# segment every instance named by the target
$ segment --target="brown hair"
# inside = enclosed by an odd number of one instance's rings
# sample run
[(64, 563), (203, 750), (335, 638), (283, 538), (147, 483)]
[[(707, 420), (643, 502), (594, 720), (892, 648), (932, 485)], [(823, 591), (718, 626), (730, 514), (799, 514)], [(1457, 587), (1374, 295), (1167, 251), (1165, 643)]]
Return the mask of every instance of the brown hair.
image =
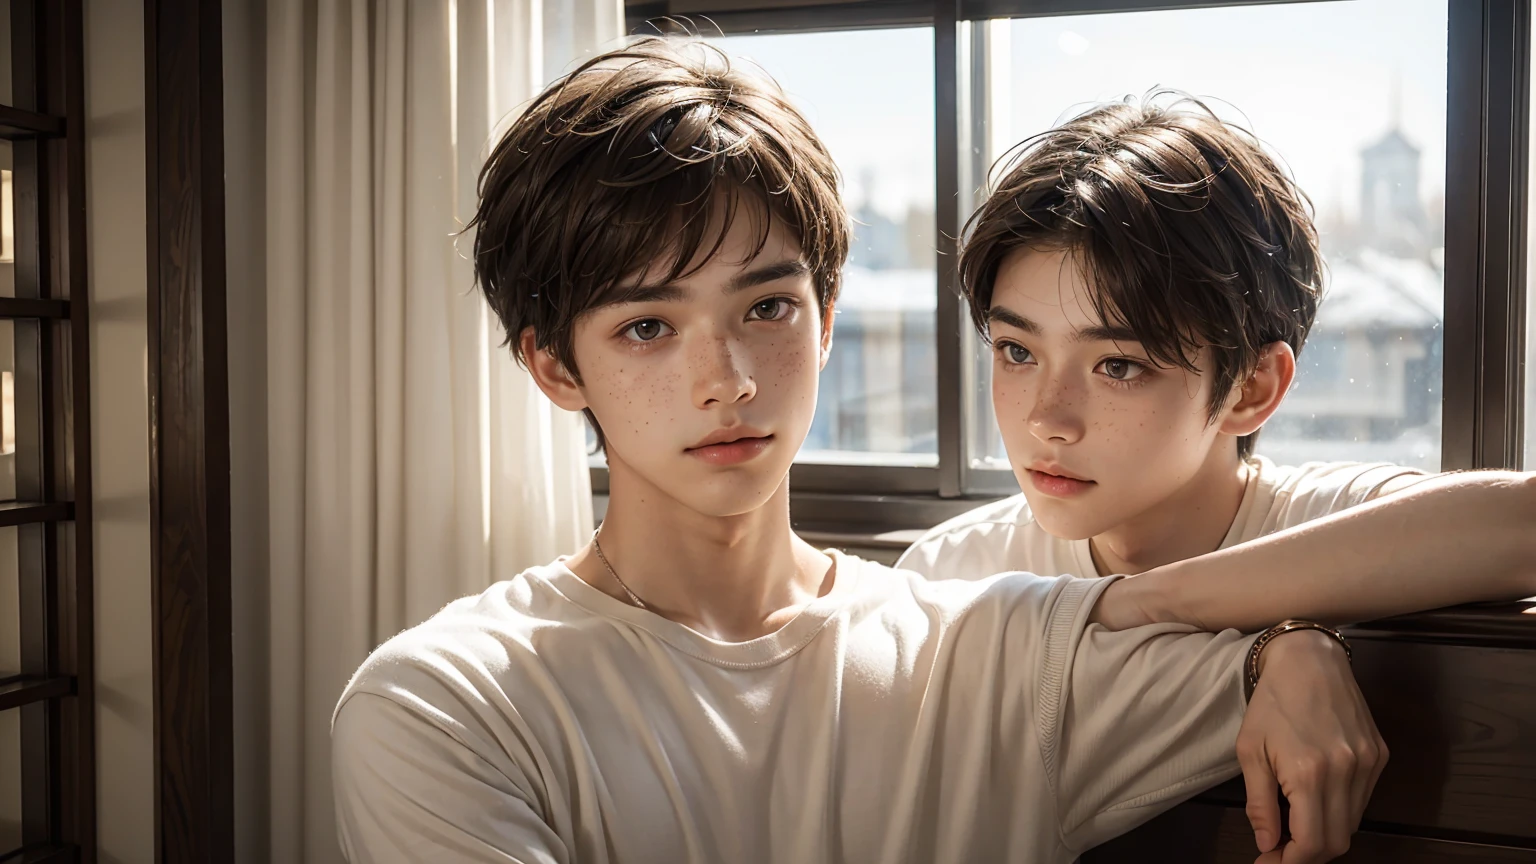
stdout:
[[(768, 76), (738, 71), (724, 52), (697, 40), (651, 36), (589, 60), (540, 94), (496, 145), (480, 174), (478, 210), (469, 225), (475, 228), (474, 267), (477, 283), (501, 322), (518, 362), (526, 364), (517, 336), (531, 326), (538, 350), (548, 350), (580, 382), (572, 347), (574, 325), (588, 311), (627, 299), (640, 289), (685, 278), (717, 254), (734, 219), (745, 209), (758, 235), (754, 256), (766, 243), (771, 220), (779, 220), (797, 237), (824, 314), (837, 295), (841, 268), (848, 254), (850, 225), (839, 194), (836, 166), (807, 122)], [(603, 433), (588, 410), (601, 447)]]
[[(1103, 104), (1059, 127), (1023, 142), (1002, 165), (1006, 173), (983, 206), (971, 217), (959, 266), (961, 283), (975, 325), (985, 338), (997, 267), (1007, 254), (1019, 248), (1071, 251), (1093, 291), (1093, 308), (1106, 325), (1131, 329), (1156, 364), (1199, 372), (1191, 359), (1202, 346), (1213, 352), (1210, 416), (1214, 421), (1234, 385), (1253, 371), (1263, 345), (1282, 340), (1299, 353), (1314, 320), (1321, 297), (1323, 265), (1309, 200), (1249, 132), (1220, 120), (1204, 103), (1174, 91), (1154, 91), (1142, 99)], [(1239, 455), (1245, 459), (1253, 453), (1257, 432), (1239, 439)]]

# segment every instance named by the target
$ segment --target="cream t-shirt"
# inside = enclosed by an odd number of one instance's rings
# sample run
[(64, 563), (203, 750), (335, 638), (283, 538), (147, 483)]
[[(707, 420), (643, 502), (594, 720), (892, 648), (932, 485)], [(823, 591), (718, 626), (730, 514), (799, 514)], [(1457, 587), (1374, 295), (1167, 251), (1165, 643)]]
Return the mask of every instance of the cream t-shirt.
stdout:
[[(938, 579), (980, 579), (1001, 572), (1018, 570), (1049, 575), (1098, 576), (1087, 539), (1067, 540), (1050, 535), (1034, 519), (1025, 496), (1020, 494), (972, 510), (934, 527), (903, 553), (895, 566)], [(1236, 545), (1365, 503), (1390, 480), (1406, 475), (1423, 475), (1418, 469), (1383, 463), (1308, 463), (1298, 466), (1278, 466), (1260, 455), (1249, 459), (1250, 469), (1242, 502), (1230, 529), (1218, 548)]]
[(744, 643), (722, 643), (602, 594), (556, 561), (460, 601), (381, 646), (359, 669), (340, 700), (333, 722), (333, 774), (341, 844), (353, 864), (396, 862), (794, 862), (1070, 862), (1085, 850), (1238, 773), (1233, 747), (1244, 710), (1242, 664), (1251, 640), (1237, 633), (1208, 634), (1169, 624), (1113, 633), (1085, 621), (1109, 579), (1051, 579), (1016, 573), (978, 581), (936, 581), (838, 554), (833, 588), (775, 633)]

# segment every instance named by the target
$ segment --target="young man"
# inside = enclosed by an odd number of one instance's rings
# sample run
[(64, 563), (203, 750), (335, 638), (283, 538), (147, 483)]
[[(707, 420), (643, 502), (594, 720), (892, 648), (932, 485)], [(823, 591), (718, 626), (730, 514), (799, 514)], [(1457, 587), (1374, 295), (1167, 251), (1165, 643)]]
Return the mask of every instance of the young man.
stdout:
[[(1315, 631), (1282, 635), (1264, 647), (1232, 631), (1214, 635), (1166, 624), (1117, 633), (1088, 624), (1110, 580), (1046, 579), (1025, 574), (939, 583), (805, 545), (789, 528), (787, 474), (811, 423), (849, 231), (829, 157), (804, 121), (769, 83), (732, 71), (707, 48), (648, 40), (591, 61), (543, 94), (497, 146), (484, 172), (474, 259), (484, 292), (541, 388), (562, 408), (587, 411), (606, 445), (610, 467), (610, 508), (591, 546), (450, 606), (376, 650), (346, 688), (333, 721), (333, 768), (341, 843), (352, 862), (925, 861), (1063, 861), (1235, 772), (1234, 741), (1241, 727), (1279, 767), (1301, 765), (1304, 794), (1293, 801), (1294, 861), (1318, 861), (1344, 847), (1382, 763), (1382, 749), (1334, 637)], [(1113, 620), (1162, 614), (1144, 594), (1105, 608)], [(1246, 718), (1244, 665), (1262, 665)]]
[[(1258, 431), (1281, 405), (1320, 302), (1323, 266), (1306, 198), (1252, 138), (1192, 100), (1163, 104), (1160, 95), (1142, 104), (1105, 105), (1024, 144), (1015, 162), (973, 220), (959, 269), (974, 323), (992, 345), (994, 409), (1022, 494), (971, 511), (930, 530), (896, 564), (938, 579), (981, 578), (1011, 570), (1084, 577), (1162, 569), (1160, 580), (1134, 580), (1095, 612), (1111, 627), (1146, 621), (1181, 621), (1207, 627), (1257, 627), (1278, 612), (1342, 621), (1378, 617), (1392, 599), (1379, 586), (1399, 585), (1408, 566), (1432, 580), (1460, 572), (1525, 577), (1536, 555), (1536, 476), (1484, 471), (1429, 479), (1417, 470), (1384, 464), (1324, 463), (1280, 467), (1253, 453)], [(1221, 556), (1199, 560), (1205, 583), (1174, 564), (1348, 510), (1419, 483), (1419, 490), (1381, 502), (1383, 509), (1341, 515), (1301, 544), (1283, 544), (1279, 558), (1248, 552), (1235, 572)], [(1279, 821), (1275, 784), (1251, 750), (1242, 763), (1260, 849), (1270, 849)], [(1346, 585), (1337, 579), (1346, 560), (1354, 573), (1374, 575)], [(1465, 586), (1445, 581), (1441, 605), (1452, 602)], [(1329, 595), (1338, 605), (1300, 601), (1307, 590)], [(1146, 590), (1143, 608), (1124, 592)]]
[[(1332, 463), (1278, 466), (1254, 454), (1255, 438), (1286, 395), (1322, 295), (1323, 265), (1306, 198), (1252, 137), (1188, 99), (1171, 103), (1158, 93), (1143, 102), (1107, 104), (1024, 144), (1015, 162), (973, 219), (959, 267), (973, 321), (993, 349), (993, 406), (1022, 494), (975, 509), (929, 531), (896, 565), (937, 578), (981, 578), (1009, 570), (1081, 576), (1133, 574), (1224, 548), (1376, 499), (1425, 480), (1416, 469), (1382, 464)], [(1506, 472), (1463, 474), (1436, 485), (1448, 514), (1454, 490), (1486, 490), (1511, 480)], [(1472, 493), (1458, 499), (1483, 517), (1489, 531), (1514, 525), (1517, 513), (1494, 506), (1497, 495)], [(1446, 543), (1443, 531), (1403, 539), (1412, 550)]]

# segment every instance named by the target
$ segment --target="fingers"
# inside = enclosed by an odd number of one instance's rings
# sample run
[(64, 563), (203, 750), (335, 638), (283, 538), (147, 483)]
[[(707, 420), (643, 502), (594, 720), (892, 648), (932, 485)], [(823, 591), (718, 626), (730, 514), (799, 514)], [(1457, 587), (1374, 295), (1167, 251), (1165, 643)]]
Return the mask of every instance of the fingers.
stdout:
[(1287, 796), (1290, 805), (1289, 820), (1291, 839), (1282, 849), (1281, 864), (1319, 864), (1327, 859), (1324, 846), (1325, 828), (1324, 804), (1319, 791), (1321, 784), (1319, 777), (1319, 782), (1311, 785), (1304, 791), (1299, 790)]
[(1246, 813), (1254, 834), (1258, 850), (1263, 854), (1275, 849), (1281, 835), (1278, 784), (1262, 745), (1240, 740), (1237, 749), (1246, 789)]
[(1328, 785), (1324, 795), (1323, 808), (1325, 820), (1322, 836), (1322, 847), (1325, 857), (1318, 860), (1330, 860), (1348, 850), (1351, 838), (1357, 827), (1363, 811), (1364, 800), (1356, 796), (1359, 778), (1367, 774), (1367, 767), (1359, 762), (1358, 755), (1352, 748), (1341, 748), (1330, 761)]
[(1290, 840), (1282, 850), (1282, 864), (1319, 864), (1337, 857), (1348, 851), (1351, 839), (1363, 811), (1364, 797), (1359, 795), (1374, 766), (1362, 763), (1356, 748), (1340, 745), (1325, 755), (1314, 752), (1287, 765), (1285, 789), (1290, 806)]

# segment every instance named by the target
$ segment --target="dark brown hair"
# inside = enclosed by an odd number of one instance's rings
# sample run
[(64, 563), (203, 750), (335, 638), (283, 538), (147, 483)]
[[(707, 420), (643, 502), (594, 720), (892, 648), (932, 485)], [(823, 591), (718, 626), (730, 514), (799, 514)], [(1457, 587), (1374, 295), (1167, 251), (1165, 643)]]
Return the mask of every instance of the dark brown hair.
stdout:
[[(1143, 98), (1101, 105), (1055, 129), (1025, 141), (1002, 162), (1003, 178), (970, 221), (959, 265), (961, 283), (976, 327), (986, 337), (996, 273), (1003, 258), (1015, 249), (1069, 250), (1093, 291), (1093, 309), (1107, 326), (1130, 328), (1157, 364), (1212, 375), (1211, 417), (1214, 421), (1234, 385), (1254, 370), (1263, 345), (1283, 340), (1299, 353), (1314, 320), (1321, 297), (1323, 266), (1309, 200), (1249, 132), (1220, 120), (1203, 102), (1171, 91), (1154, 91)], [(1200, 348), (1210, 348), (1212, 369), (1198, 370), (1193, 359)], [(1258, 432), (1239, 439), (1239, 456), (1251, 456)]]
[(809, 125), (771, 78), (738, 70), (725, 53), (697, 40), (652, 36), (591, 59), (540, 94), (495, 146), (480, 175), (478, 210), (473, 218), (475, 279), (502, 324), (517, 361), (527, 364), (517, 337), (531, 326), (538, 350), (548, 350), (579, 383), (580, 375), (573, 353), (573, 326), (587, 312), (633, 295), (637, 290), (686, 278), (717, 254), (734, 219), (745, 214), (758, 234), (755, 256), (766, 242), (772, 219), (786, 225), (797, 239), (815, 285), (823, 314), (835, 299), (849, 244), (849, 221), (839, 195), (836, 167)]

